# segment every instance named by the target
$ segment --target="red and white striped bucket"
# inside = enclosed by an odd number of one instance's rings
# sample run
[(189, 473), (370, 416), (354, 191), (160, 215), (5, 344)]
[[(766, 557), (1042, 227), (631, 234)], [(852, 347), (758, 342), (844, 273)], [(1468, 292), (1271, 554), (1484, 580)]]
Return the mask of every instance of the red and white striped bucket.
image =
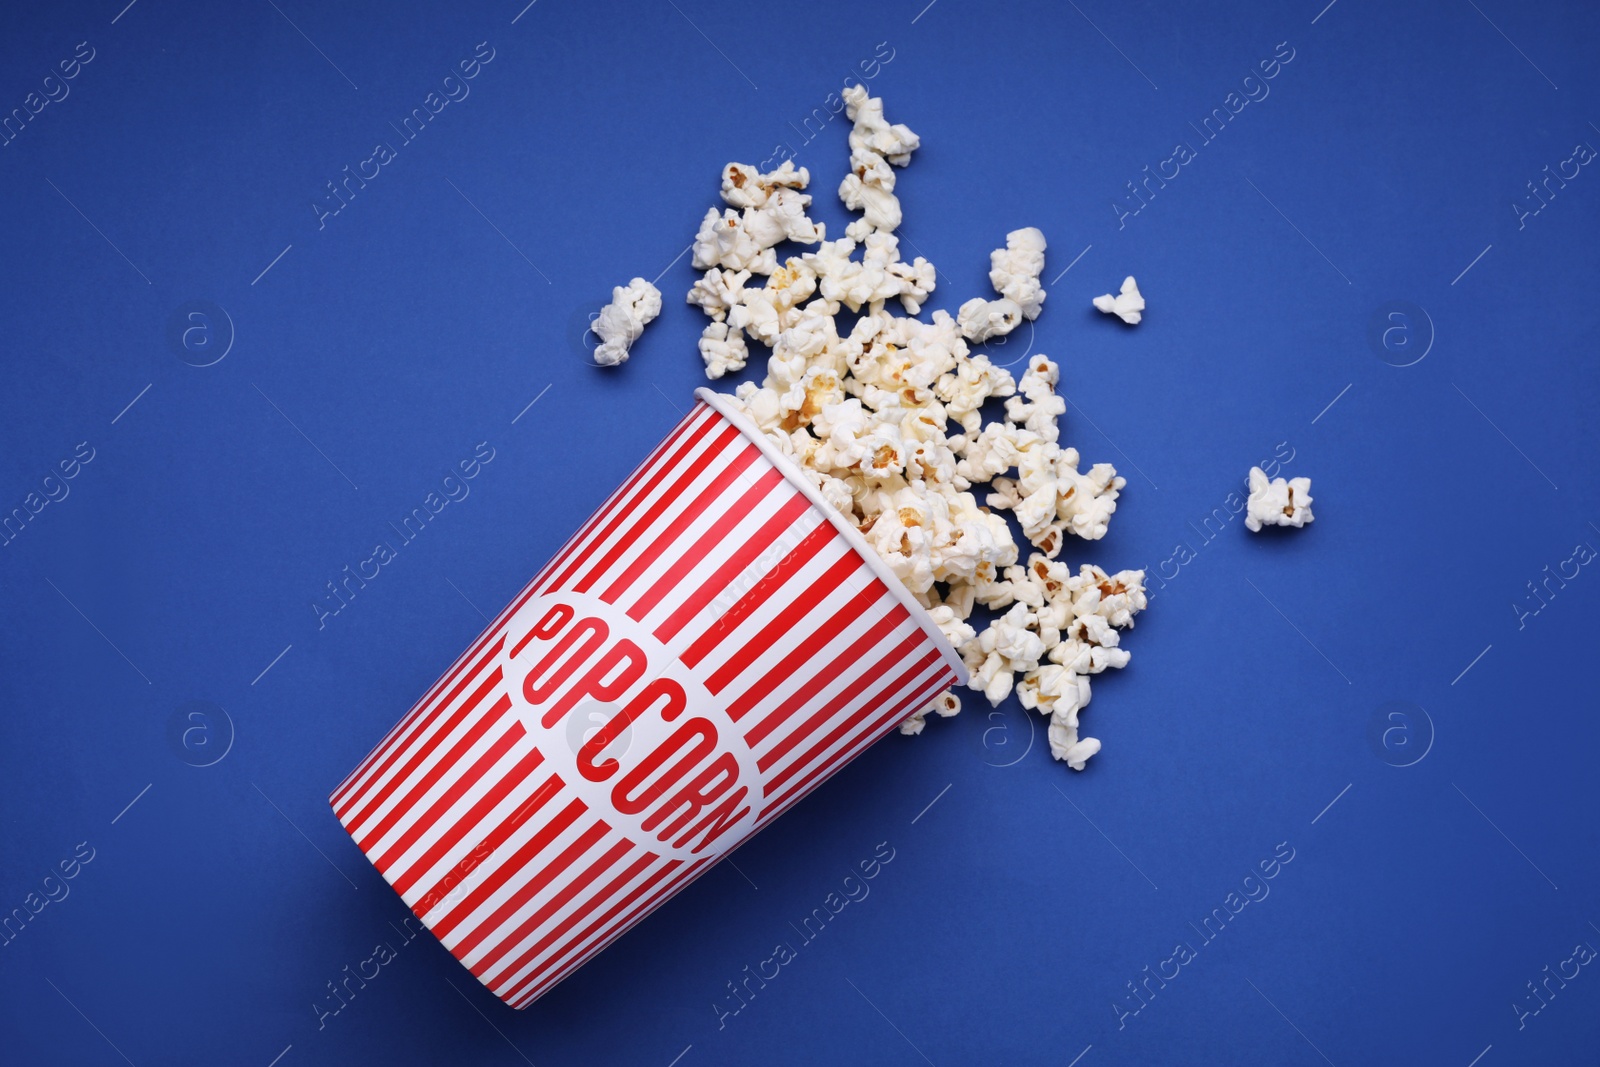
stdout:
[(525, 1007), (966, 673), (951, 644), (849, 523), (726, 398), (701, 388), (695, 407), (329, 798), (335, 813), (360, 848), (434, 934), (490, 990), (513, 1007)]

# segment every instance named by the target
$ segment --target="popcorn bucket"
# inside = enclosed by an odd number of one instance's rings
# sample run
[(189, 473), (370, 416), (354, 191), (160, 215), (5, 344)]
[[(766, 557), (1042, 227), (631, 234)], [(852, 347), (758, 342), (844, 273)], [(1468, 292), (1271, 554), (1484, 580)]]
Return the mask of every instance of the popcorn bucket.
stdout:
[(494, 994), (516, 1008), (528, 1005), (930, 700), (967, 675), (952, 645), (845, 518), (829, 506), (800, 470), (724, 397), (701, 388), (695, 408), (567, 543), (330, 797), (331, 807), (362, 851), (442, 943)]

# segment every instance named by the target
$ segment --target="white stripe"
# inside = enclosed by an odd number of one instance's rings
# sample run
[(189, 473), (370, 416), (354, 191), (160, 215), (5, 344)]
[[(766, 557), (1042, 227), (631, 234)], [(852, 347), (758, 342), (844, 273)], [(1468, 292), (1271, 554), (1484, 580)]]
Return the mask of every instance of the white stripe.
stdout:
[[(549, 779), (549, 763), (542, 763), (528, 778), (483, 816), (483, 820), (469, 830), (420, 878), (401, 896), (413, 911), (428, 894), (456, 869), (491, 832), (507, 822)], [(547, 819), (562, 808), (559, 789), (529, 819)], [(461, 897), (459, 882), (446, 891), (445, 896)], [(439, 918), (443, 915), (433, 915), (439, 904), (435, 902), (424, 913)]]
[[(492, 641), (470, 655), (464, 654), (440, 678), (428, 695), (415, 705), (367, 758), (370, 762), (353, 774), (356, 783), (338, 801), (339, 806), (349, 805), (349, 814), (353, 816), (380, 785), (378, 781), (378, 769), (398, 745), (404, 752), (389, 763), (383, 774), (392, 777), (395, 770), (406, 762), (407, 754), (415, 751), (419, 733), (414, 727), (432, 712), (437, 712), (444, 696), (470, 675), (473, 679), (461, 691), (460, 700), (471, 694), (493, 668), (495, 658), (491, 656), (485, 665), (475, 673), (464, 669), (462, 675), (444, 684), (459, 664), (475, 660), (486, 655)], [(429, 726), (437, 727), (436, 717)]]
[[(494, 984), (486, 983), (497, 997), (502, 997), (533, 976), (534, 985), (542, 981), (578, 946), (578, 934), (611, 907), (670, 862), (667, 857), (659, 856), (611, 893), (600, 897), (593, 889), (579, 895), (578, 907), (565, 908), (555, 924), (571, 923), (571, 927), (534, 957)], [(619, 870), (613, 870), (600, 877), (600, 886), (608, 885), (608, 878), (613, 878), (639, 859), (633, 852), (618, 861)], [(550, 929), (542, 929), (538, 937), (530, 937), (527, 944), (536, 944)], [(518, 956), (510, 951), (501, 965), (507, 965)]]
[[(704, 566), (693, 569), (656, 604), (640, 621), (653, 632), (682, 606), (683, 602), (706, 582), (719, 564), (736, 549), (753, 541), (756, 535), (795, 495), (781, 484), (761, 499), (746, 517), (734, 526), (724, 538), (708, 549)], [(732, 606), (738, 598), (728, 594), (727, 590), (736, 589), (741, 593), (752, 585), (759, 574), (754, 573), (759, 563), (762, 574), (772, 562), (762, 563), (759, 558), (732, 579), (701, 612), (713, 610), (720, 614)], [(652, 567), (652, 572), (635, 593), (626, 598), (630, 603), (649, 590), (659, 575), (658, 568)], [(802, 513), (797, 521), (795, 539), (802, 535), (819, 520)], [(687, 620), (679, 634), (698, 631), (697, 617)], [(682, 560), (684, 553), (680, 553), (659, 569), (660, 574)], [(784, 543), (788, 543), (791, 535), (786, 534)]]
[[(488, 916), (532, 877), (551, 863), (556, 855), (596, 822), (597, 813), (580, 809), (576, 818), (530, 858), (511, 866), (516, 853), (549, 827), (556, 817), (575, 800), (581, 800), (571, 788), (563, 786), (540, 810), (540, 815), (528, 820), (459, 883), (451, 893), (452, 900), (439, 902), (425, 917), (431, 924), (449, 920), (455, 925), (444, 944), (452, 949), (484, 924)], [(485, 900), (473, 907), (466, 899), (488, 883), (498, 881), (501, 872), (510, 874)]]
[[(499, 951), (499, 957), (485, 973), (491, 976), (516, 958), (520, 951), (537, 941), (554, 928), (552, 917), (547, 917), (532, 930), (511, 940), (520, 926), (551, 901), (575, 883), (612, 848), (626, 839), (611, 831), (574, 859), (571, 864), (551, 879), (550, 883), (496, 927), (463, 962), (473, 965)], [(596, 883), (604, 886), (607, 873), (614, 875), (619, 864), (625, 865), (638, 850), (634, 848), (626, 852), (563, 907), (567, 909), (586, 906), (586, 898), (593, 895)], [(587, 824), (591, 825), (597, 820), (589, 819)]]
[[(659, 886), (681, 875), (684, 867), (676, 867), (638, 901), (586, 935), (583, 931), (608, 909), (674, 861), (662, 856), (631, 878), (614, 893), (592, 902), (589, 916), (509, 979), (494, 986), (496, 993), (502, 995), (527, 982), (530, 990), (546, 980), (560, 968), (575, 960), (579, 966), (595, 953), (584, 950), (598, 941), (636, 909), (647, 904), (659, 890)], [(529, 975), (537, 975), (530, 982)]]
[[(779, 812), (784, 811), (811, 793), (867, 748), (893, 733), (900, 722), (933, 699), (953, 681), (953, 675), (947, 664), (940, 663), (919, 676), (910, 684), (898, 690), (893, 697), (872, 708), (840, 744), (833, 747), (817, 759), (810, 761), (802, 771), (786, 782), (776, 796), (782, 797), (819, 768), (824, 768), (820, 776), (812, 779), (799, 792), (788, 796), (775, 806)], [(894, 709), (893, 715), (885, 720), (885, 715)], [(774, 814), (767, 818), (768, 823), (778, 816)]]
[[(760, 556), (731, 580), (679, 629), (666, 646), (674, 656), (679, 656), (720, 618), (725, 615), (802, 540), (826, 520), (812, 508), (800, 515), (789, 529), (791, 536), (781, 543), (789, 543), (789, 549), (764, 561)], [(699, 586), (686, 581), (683, 596)], [(672, 606), (664, 615), (681, 606), (681, 602)], [(703, 581), (708, 575), (696, 575)]]
[[(563, 955), (541, 967), (544, 976), (528, 986), (530, 991), (553, 987), (665, 902), (700, 875), (685, 876), (697, 860), (675, 870), (642, 897), (580, 942), (568, 945)], [(516, 1002), (519, 1007), (528, 1001), (520, 996)], [(711, 863), (699, 872), (710, 869)]]
[[(456, 924), (448, 938), (440, 938), (451, 949), (481, 924), (485, 905), (491, 910), (521, 883), (516, 872), (488, 900), (460, 916), (454, 914), (466, 906), (467, 898), (488, 882), (495, 879), (517, 851), (548, 827), (578, 796), (563, 784), (526, 820), (445, 894), (446, 899), (437, 901), (420, 915), (431, 928), (449, 919)], [(533, 872), (548, 862), (550, 858), (594, 821), (595, 813), (581, 811), (556, 839), (546, 844), (522, 869)], [(536, 773), (534, 777), (542, 783), (548, 776)]]
[[(688, 452), (669, 466), (666, 462), (667, 456), (683, 447), (698, 428), (698, 423), (690, 428), (668, 453), (659, 458), (647, 468), (630, 477), (596, 513), (601, 519), (579, 543), (565, 550), (562, 571), (575, 559), (582, 561), (561, 584), (566, 589), (579, 580), (625, 536), (634, 521), (674, 493), (684, 470), (698, 456), (708, 451), (724, 427), (716, 425), (707, 430)], [(618, 515), (623, 516), (610, 533), (602, 536), (603, 529)], [(542, 586), (546, 591), (554, 586), (554, 581), (548, 581)]]
[[(484, 984), (500, 995), (513, 988), (530, 975), (544, 972), (550, 961), (571, 949), (577, 933), (668, 861), (659, 856), (613, 891), (602, 895), (600, 891), (647, 853), (637, 846), (625, 853), (566, 904), (541, 923), (537, 929), (519, 940), (486, 974)], [(492, 984), (488, 981), (516, 961), (523, 951), (542, 940), (552, 932), (570, 924), (569, 928), (531, 959), (518, 966), (504, 978)], [(609, 839), (593, 858), (598, 859), (613, 841)]]

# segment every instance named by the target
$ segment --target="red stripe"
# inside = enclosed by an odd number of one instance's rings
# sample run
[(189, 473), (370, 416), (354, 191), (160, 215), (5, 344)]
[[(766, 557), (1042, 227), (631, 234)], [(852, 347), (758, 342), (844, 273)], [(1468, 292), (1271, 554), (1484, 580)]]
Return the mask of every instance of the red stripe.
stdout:
[[(490, 875), (462, 901), (433, 925), (433, 931), (441, 940), (460, 925), (497, 891), (531, 865), (533, 860), (581, 816), (587, 812), (587, 805), (579, 799), (574, 798), (514, 853), (499, 862)], [(492, 930), (492, 923), (479, 923), (468, 935), (471, 944), (448, 946), (459, 958)]]
[[(759, 631), (731, 656), (707, 681), (707, 688), (714, 694), (719, 694), (760, 657), (770, 652), (784, 635), (792, 631), (825, 599), (843, 586), (849, 577), (863, 566), (855, 551), (847, 550), (821, 577), (809, 584)], [(810, 660), (827, 642), (813, 633), (806, 636), (797, 650), (802, 660)], [(877, 599), (878, 593), (874, 583), (863, 591), (867, 599)], [(846, 612), (847, 608), (834, 613), (835, 620)], [(852, 606), (864, 598), (859, 595), (851, 602)], [(778, 673), (769, 671), (767, 676), (772, 679)]]
[[(656, 629), (655, 636), (663, 643), (669, 642), (747, 567), (775, 542), (782, 531), (790, 526), (810, 506), (807, 498), (795, 491), (792, 497), (754, 534), (733, 552), (725, 562)], [(825, 519), (820, 525), (828, 525)]]
[[(509, 971), (514, 971), (527, 957), (525, 953), (518, 961), (501, 968), (494, 981), (484, 977), (494, 964), (529, 938), (557, 912), (610, 868), (634, 846), (628, 840), (617, 840), (610, 848), (580, 874), (554, 895), (532, 915), (513, 931), (498, 936), (496, 947), (470, 969), (487, 985), (499, 980)], [(609, 828), (603, 822), (599, 828), (609, 833)], [(559, 927), (551, 933), (560, 932)]]
[(837, 534), (829, 522), (823, 521), (808, 533), (799, 544), (764, 576), (731, 608), (714, 622), (680, 657), (683, 663), (693, 669), (748, 617), (758, 610), (780, 588), (818, 554)]
[[(490, 659), (501, 650), (502, 638), (490, 651), (477, 661), (449, 694), (417, 719), (414, 727), (405, 738), (398, 740), (392, 744), (382, 762), (359, 788), (354, 790), (334, 809), (336, 814), (347, 827), (353, 825), (354, 821), (345, 817), (370, 791), (378, 780), (402, 755), (407, 748), (415, 743), (420, 735), (435, 718), (437, 710), (456, 700), (464, 689), (472, 682)], [(372, 754), (377, 756), (384, 746), (380, 745)]]
[(371, 861), (385, 875), (402, 855), (426, 834), (434, 830), (444, 819), (445, 813), (483, 779), (486, 774), (526, 735), (526, 729), (519, 720), (512, 719), (507, 730), (442, 793), (426, 811), (412, 819), (410, 827), (386, 852)]
[[(467, 855), (486, 859), (501, 847), (524, 825), (562, 792), (566, 785), (558, 775), (552, 773), (510, 816), (492, 828)], [(440, 898), (452, 890), (476, 865), (456, 875), (465, 860), (436, 881), (420, 896), (413, 910), (420, 916), (436, 907)]]
[[(591, 958), (650, 911), (652, 905), (673, 895), (677, 886), (689, 880), (698, 869), (702, 869), (712, 861), (712, 857), (683, 866), (685, 861), (673, 861), (652, 875), (609, 909), (569, 942), (569, 953), (576, 949), (576, 955), (552, 978), (546, 978), (534, 998)], [(668, 874), (673, 875), (636, 910), (623, 917), (625, 925), (605, 935), (598, 945), (581, 947), (583, 942), (633, 904), (641, 895), (651, 891)], [(518, 995), (518, 991), (538, 982), (541, 974), (537, 970), (501, 996), (508, 998)], [(547, 976), (552, 968), (546, 968), (544, 972)]]
[[(450, 949), (462, 960), (487, 939), (495, 939), (489, 955), (494, 958), (511, 947), (505, 940), (505, 924), (524, 905), (552, 883), (570, 877), (575, 861), (610, 833), (610, 827), (602, 820), (597, 819), (583, 831), (554, 858), (539, 865), (526, 881), (521, 882), (506, 900)], [(530, 863), (538, 851), (528, 851), (532, 842), (517, 854), (524, 861), (516, 863), (516, 874), (528, 874)]]
[(594, 551), (608, 540), (625, 521), (639, 510), (638, 505), (643, 498), (664, 482), (677, 481), (677, 468), (718, 422), (708, 419), (700, 422), (676, 447), (664, 463), (662, 469), (650, 478), (641, 478), (635, 490), (626, 502), (620, 501), (608, 510), (612, 512), (609, 519), (582, 552), (574, 554), (567, 566), (551, 581), (552, 588), (566, 587), (578, 572), (592, 560)]
[(486, 794), (448, 828), (432, 846), (403, 872), (390, 872), (398, 874), (393, 883), (394, 889), (402, 895), (436, 864), (472, 830), (476, 828), (515, 788), (522, 785), (544, 760), (543, 753), (532, 748), (507, 774), (498, 779)]
[[(584, 917), (584, 912), (570, 917), (548, 931), (539, 941), (528, 948), (512, 963), (503, 968), (500, 973), (490, 978), (481, 979), (485, 985), (492, 989), (497, 985), (501, 984), (559, 940), (570, 935), (572, 930)], [(610, 881), (592, 894), (592, 899), (597, 905), (611, 899), (625, 885), (640, 874), (648, 866), (662, 859), (657, 853), (644, 852)], [(527, 977), (538, 977), (536, 973)]]
[[(922, 658), (881, 690), (881, 694), (863, 702), (860, 707), (834, 726), (832, 730), (809, 748), (802, 757), (765, 782), (763, 787), (764, 797), (772, 797), (784, 783), (819, 754), (825, 751), (854, 725), (871, 712), (875, 704), (884, 699), (893, 700), (904, 691), (905, 686), (940, 658), (939, 649), (930, 649)], [(887, 664), (899, 660), (918, 645), (926, 643), (926, 636), (919, 630), (909, 636), (894, 652), (878, 661)], [(813, 730), (820, 729), (826, 720), (814, 715), (797, 732), (813, 736)]]
[(669, 483), (669, 489), (663, 500), (649, 507), (630, 509), (626, 514), (636, 519), (573, 587), (576, 592), (586, 592), (605, 575), (613, 571), (622, 555), (629, 549), (650, 536), (647, 531), (693, 482), (715, 462), (722, 463), (729, 445), (740, 437), (739, 429), (731, 425), (725, 425), (721, 432), (686, 466), (673, 470), (663, 480)]
[(416, 817), (415, 810), (429, 791), (448, 775), (460, 767), (470, 749), (510, 710), (511, 702), (509, 695), (503, 693), (485, 715), (468, 718), (467, 728), (450, 748), (440, 756), (374, 826), (362, 830), (357, 842), (364, 852), (374, 849), (387, 833), (404, 819)]
[[(893, 705), (880, 721), (880, 727), (866, 731), (859, 748), (864, 748), (911, 713), (916, 706), (927, 703), (935, 693), (948, 686), (952, 679), (948, 672), (940, 672), (930, 681), (915, 689), (910, 696)], [(854, 757), (855, 753), (847, 748), (813, 767), (784, 793), (773, 800), (773, 806), (781, 804), (789, 797), (803, 795)], [(815, 761), (818, 755), (826, 751), (838, 737), (848, 732), (874, 709), (868, 704), (833, 731), (829, 736), (784, 771), (779, 781), (769, 783), (768, 792), (770, 797), (780, 782)], [(939, 657), (936, 649), (918, 665), (915, 671), (937, 662)]]
[[(415, 741), (411, 756), (388, 781), (365, 790), (363, 796), (364, 804), (346, 820), (346, 826), (352, 833), (373, 817), (388, 799), (424, 764), (431, 758), (439, 744), (501, 684), (503, 671), (497, 666), (484, 677), (476, 690), (440, 721), (440, 727), (427, 738)], [(463, 679), (462, 686), (478, 679), (476, 674)], [(397, 750), (396, 757), (405, 750)], [(453, 700), (458, 690), (450, 695)]]
[[(908, 611), (896, 601), (887, 613), (830, 664), (818, 669), (808, 681), (775, 710), (759, 718), (744, 737), (752, 750), (797, 712), (809, 706), (819, 692), (855, 666), (861, 671), (814, 719), (825, 719), (853, 701), (880, 676), (876, 662), (868, 659), (867, 654), (908, 618)], [(757, 761), (758, 769), (763, 773), (809, 733), (809, 727), (802, 725), (787, 736), (771, 751), (764, 754)], [(781, 670), (773, 672), (773, 677), (781, 680), (785, 674)]]
[(644, 549), (612, 583), (601, 596), (602, 601), (615, 604), (619, 596), (632, 587), (649, 566), (667, 554), (686, 529), (702, 516), (713, 512), (716, 502), (734, 480), (741, 477), (760, 451), (751, 445), (727, 462), (727, 466), (685, 506), (679, 515), (658, 532), (652, 530), (643, 536), (648, 541)]

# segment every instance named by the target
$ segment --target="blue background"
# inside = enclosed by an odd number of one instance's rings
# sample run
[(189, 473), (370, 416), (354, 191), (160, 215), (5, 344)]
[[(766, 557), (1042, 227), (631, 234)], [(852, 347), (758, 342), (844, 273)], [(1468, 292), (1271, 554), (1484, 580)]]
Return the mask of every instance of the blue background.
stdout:
[[(95, 456), (1, 552), (0, 914), (20, 907), (83, 842), (94, 856), (0, 951), (0, 1059), (8, 1064), (671, 1063), (1353, 1063), (1593, 1063), (1600, 1034), (1600, 976), (1585, 968), (1536, 1014), (1527, 985), (1600, 936), (1593, 671), (1600, 578), (1590, 565), (1535, 606), (1526, 586), (1600, 538), (1595, 456), (1598, 175), (1587, 165), (1536, 216), (1525, 184), (1600, 138), (1595, 6), (1468, 0), (1406, 7), (1352, 0), (1211, 5), (906, 3), (775, 8), (726, 3), (195, 4), (12, 4), (0, 40), (0, 112), (9, 112), (84, 40), (95, 58), (0, 151), (5, 388), (0, 391), (0, 509), (16, 508), (83, 441)], [(904, 249), (939, 266), (935, 308), (987, 293), (987, 254), (1012, 227), (1038, 225), (1050, 240), (1045, 315), (993, 353), (1003, 363), (1043, 350), (1063, 365), (1064, 440), (1129, 477), (1109, 536), (1063, 556), (1166, 576), (1126, 643), (1132, 666), (1099, 678), (1084, 723), (1107, 747), (1081, 776), (1048, 758), (1040, 719), (974, 705), (915, 739), (892, 736), (527, 1012), (506, 1010), (434, 941), (395, 934), (406, 910), (333, 820), (325, 795), (684, 411), (701, 376), (686, 247), (729, 159), (762, 162), (781, 145), (814, 173), (815, 214), (838, 233), (847, 219), (833, 192), (848, 155), (842, 118), (808, 142), (803, 119), (861, 71), (926, 145), (901, 177)], [(496, 457), (397, 559), (321, 628), (311, 604), (484, 440)], [(1317, 523), (1276, 537), (1201, 524), (1281, 443), (1288, 475), (1312, 476)], [(320, 222), (313, 203), (485, 40), (495, 58), (347, 207)], [(619, 371), (590, 366), (579, 336), (614, 284), (659, 274), (667, 308)], [(736, 1014), (728, 991), (884, 841), (895, 856), (852, 904)], [(1295, 56), (1210, 145), (1190, 130), (1283, 41)], [(1295, 858), (1208, 944), (1192, 929), (1283, 842)], [(399, 957), (320, 1029), (315, 1002), (386, 939)], [(1111, 205), (1182, 138), (1197, 155), (1134, 216)], [(1088, 307), (1133, 272), (1151, 304), (1131, 331)], [(1127, 987), (1182, 941), (1197, 955), (1140, 1010)], [(194, 300), (215, 304), (186, 348), (169, 335)]]

